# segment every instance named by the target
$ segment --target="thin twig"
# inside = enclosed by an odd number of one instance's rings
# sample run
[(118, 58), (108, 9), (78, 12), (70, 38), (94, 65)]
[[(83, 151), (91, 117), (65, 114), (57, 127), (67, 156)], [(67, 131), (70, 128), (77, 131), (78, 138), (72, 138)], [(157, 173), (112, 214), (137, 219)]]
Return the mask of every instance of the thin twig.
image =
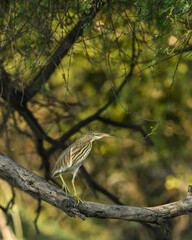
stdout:
[(36, 211), (36, 216), (34, 220), (35, 229), (37, 234), (41, 233), (40, 232), (38, 228), (37, 223), (40, 213), (41, 209), (41, 199), (38, 199), (38, 205)]
[(91, 177), (89, 173), (87, 171), (83, 165), (81, 168), (81, 171), (83, 175), (87, 181), (89, 185), (92, 188), (90, 189), (94, 189), (102, 193), (110, 199), (115, 203), (120, 205), (124, 205), (117, 197), (108, 191), (103, 187), (95, 182)]

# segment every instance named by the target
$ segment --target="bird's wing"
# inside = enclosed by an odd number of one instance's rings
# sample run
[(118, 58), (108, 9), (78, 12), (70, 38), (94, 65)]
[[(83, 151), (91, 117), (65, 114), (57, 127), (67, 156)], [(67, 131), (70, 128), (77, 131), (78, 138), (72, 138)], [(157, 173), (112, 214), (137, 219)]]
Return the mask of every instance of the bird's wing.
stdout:
[(53, 169), (52, 174), (53, 177), (57, 177), (60, 172), (74, 171), (76, 168), (81, 166), (83, 162), (83, 161), (88, 155), (91, 150), (92, 144), (91, 142), (82, 144), (76, 141), (76, 142), (71, 145), (62, 152), (57, 161)]
[(83, 161), (88, 155), (91, 149), (92, 145), (90, 142), (89, 143), (81, 144), (77, 144), (74, 146), (72, 146), (71, 151), (71, 157), (72, 165), (75, 166), (81, 165)]
[(64, 172), (70, 167), (71, 163), (71, 152), (69, 147), (67, 148), (62, 152), (58, 158), (52, 171), (52, 176), (55, 177), (58, 175), (58, 173), (63, 172)]

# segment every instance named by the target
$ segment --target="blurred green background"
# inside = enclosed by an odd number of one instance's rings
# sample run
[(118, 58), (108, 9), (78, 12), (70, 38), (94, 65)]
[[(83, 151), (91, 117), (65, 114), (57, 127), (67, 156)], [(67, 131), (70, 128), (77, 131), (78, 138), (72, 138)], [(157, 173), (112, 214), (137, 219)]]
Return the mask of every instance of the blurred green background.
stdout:
[[(0, 58), (1, 66), (10, 76), (11, 84), (16, 90), (24, 93), (26, 88), (34, 81), (39, 72), (43, 74), (44, 68), (51, 60), (56, 50), (61, 46), (63, 41), (81, 19), (89, 19), (78, 31), (83, 31), (82, 36), (78, 37), (55, 68), (50, 77), (41, 84), (37, 93), (26, 105), (42, 128), (51, 138), (58, 139), (81, 120), (86, 119), (107, 103), (112, 98), (116, 98), (102, 113), (102, 117), (113, 122), (105, 122), (100, 119), (90, 122), (63, 143), (67, 146), (87, 131), (92, 130), (115, 134), (115, 137), (94, 142), (92, 151), (84, 165), (91, 176), (95, 181), (117, 197), (124, 204), (134, 206), (155, 206), (186, 198), (187, 186), (192, 183), (192, 57), (191, 3), (187, 1), (155, 1), (151, 0), (143, 1), (44, 1), (2, 1), (0, 9), (1, 34), (0, 39)], [(84, 222), (79, 219), (72, 219), (59, 210), (43, 202), (37, 224), (40, 234), (36, 232), (34, 223), (38, 202), (25, 193), (15, 189), (15, 198), (13, 206), (8, 210), (6, 217), (17, 239), (105, 239), (123, 240), (128, 239), (155, 239), (155, 233), (139, 223), (113, 220), (88, 219)], [(28, 124), (17, 110), (1, 95), (0, 104), (1, 109), (0, 116), (0, 148), (2, 153), (10, 157), (26, 168), (44, 177), (46, 169), (42, 162), (42, 157), (37, 150), (36, 137)], [(171, 223), (170, 240), (191, 239), (191, 215), (175, 218)], [(83, 200), (105, 203), (114, 203), (97, 190), (97, 198), (89, 187), (82, 173), (79, 172), (76, 181), (77, 190)], [(0, 179), (0, 205), (5, 207), (13, 195), (11, 188), (5, 181)], [(62, 150), (62, 145), (47, 158), (51, 169)], [(131, 69), (132, 64), (134, 64), (133, 72), (118, 94), (117, 91)], [(46, 149), (52, 146), (50, 142), (44, 141), (42, 146)], [(71, 173), (65, 175), (66, 180), (70, 185)], [(94, 17), (92, 9), (101, 8)], [(138, 126), (139, 130), (131, 126)], [(164, 232), (163, 228), (159, 231)]]

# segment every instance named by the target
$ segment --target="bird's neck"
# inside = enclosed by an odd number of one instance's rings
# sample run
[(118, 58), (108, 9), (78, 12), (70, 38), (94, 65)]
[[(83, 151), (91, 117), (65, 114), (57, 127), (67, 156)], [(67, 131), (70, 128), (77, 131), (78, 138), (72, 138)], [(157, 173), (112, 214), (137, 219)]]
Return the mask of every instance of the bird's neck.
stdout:
[(92, 140), (88, 140), (83, 142), (79, 141), (78, 141), (77, 145), (79, 146), (86, 145), (91, 145), (92, 147), (92, 142), (96, 139)]

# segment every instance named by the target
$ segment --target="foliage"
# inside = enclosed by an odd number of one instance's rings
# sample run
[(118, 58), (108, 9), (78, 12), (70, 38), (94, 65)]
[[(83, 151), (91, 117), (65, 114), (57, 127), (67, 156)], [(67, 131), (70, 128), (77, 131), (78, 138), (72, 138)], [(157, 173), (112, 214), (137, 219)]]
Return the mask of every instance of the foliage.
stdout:
[[(192, 98), (191, 67), (192, 35), (191, 2), (184, 0), (136, 0), (129, 1), (79, 0), (69, 1), (39, 0), (22, 1), (10, 0), (1, 2), (0, 13), (0, 61), (1, 111), (0, 115), (1, 127), (1, 152), (11, 157), (21, 164), (50, 180), (50, 171), (61, 150), (71, 143), (87, 130), (95, 130), (116, 134), (115, 138), (94, 143), (94, 149), (85, 165), (92, 179), (119, 198), (124, 204), (138, 206), (151, 206), (173, 201), (185, 196), (187, 185), (191, 183), (192, 130)], [(137, 223), (120, 223), (116, 221), (102, 221), (89, 219), (85, 222), (75, 219), (70, 219), (52, 207), (43, 203), (38, 222), (39, 229), (46, 235), (50, 235), (50, 239), (55, 239), (67, 234), (70, 239), (89, 239), (89, 233), (96, 239), (125, 239), (129, 235), (131, 239), (150, 239), (150, 232)], [(22, 220), (31, 223), (35, 217), (36, 202), (25, 194), (17, 191), (15, 203), (18, 207)], [(77, 180), (78, 188), (84, 198), (91, 201), (112, 202), (107, 197), (97, 191), (99, 199), (95, 199), (94, 190), (89, 188), (82, 173)], [(178, 218), (173, 224), (172, 236), (180, 239), (184, 236), (189, 239), (191, 218), (186, 217), (183, 226)], [(0, 199), (0, 205), (6, 205), (7, 197), (6, 183), (2, 182), (1, 188), (5, 196)], [(27, 228), (23, 231), (26, 238), (25, 231), (32, 231), (35, 239), (35, 228)], [(95, 116), (94, 114), (104, 107), (101, 113)], [(67, 181), (71, 181), (69, 175)]]

